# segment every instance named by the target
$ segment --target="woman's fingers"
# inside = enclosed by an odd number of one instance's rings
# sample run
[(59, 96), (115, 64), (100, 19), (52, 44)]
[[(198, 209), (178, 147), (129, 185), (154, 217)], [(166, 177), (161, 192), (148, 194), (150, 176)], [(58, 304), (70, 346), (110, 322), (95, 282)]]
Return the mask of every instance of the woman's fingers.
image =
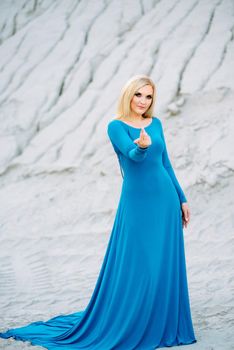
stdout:
[(188, 207), (187, 206), (185, 213), (185, 219), (188, 223), (190, 220), (190, 212)]
[(187, 227), (189, 222), (190, 222), (190, 210), (188, 206), (188, 203), (183, 203), (182, 206), (182, 212), (183, 224), (183, 228), (184, 226)]
[(146, 139), (148, 135), (143, 127), (142, 129), (141, 127), (140, 136), (141, 141), (142, 140), (146, 140)]
[(188, 223), (185, 219), (183, 215), (183, 221), (182, 219), (183, 225), (183, 227), (187, 228)]
[(139, 138), (135, 139), (134, 142), (135, 143), (142, 147), (147, 147), (151, 144), (151, 140), (149, 136), (146, 132), (143, 127), (142, 127), (140, 131), (140, 133)]

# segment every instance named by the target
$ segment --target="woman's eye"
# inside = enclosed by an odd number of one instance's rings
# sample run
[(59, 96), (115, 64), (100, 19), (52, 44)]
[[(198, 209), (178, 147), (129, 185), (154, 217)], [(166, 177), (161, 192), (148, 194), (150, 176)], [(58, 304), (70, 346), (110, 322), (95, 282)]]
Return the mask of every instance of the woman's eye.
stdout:
[[(140, 97), (141, 97), (141, 93), (135, 93), (135, 96)], [(146, 98), (151, 100), (153, 98), (151, 97), (153, 96), (149, 95), (147, 96), (146, 97)]]

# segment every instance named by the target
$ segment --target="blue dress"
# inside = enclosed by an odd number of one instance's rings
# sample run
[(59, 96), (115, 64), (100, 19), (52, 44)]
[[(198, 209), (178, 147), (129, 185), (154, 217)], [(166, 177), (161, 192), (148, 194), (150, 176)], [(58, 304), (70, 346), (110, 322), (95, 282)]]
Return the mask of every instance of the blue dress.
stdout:
[(109, 241), (93, 294), (85, 310), (66, 315), (59, 315), (45, 322), (37, 321), (23, 327), (9, 330), (0, 334), (3, 339), (11, 337), (23, 341), (27, 340), (36, 345), (40, 345), (50, 350), (66, 349), (111, 350), (151, 350), (162, 347), (196, 343), (191, 316), (187, 281), (183, 234), (181, 203), (186, 202), (186, 198), (177, 180), (168, 156), (161, 122), (159, 118), (153, 117), (151, 123), (144, 128), (151, 138), (152, 144), (146, 148), (142, 148), (133, 142), (140, 135), (140, 129), (129, 125), (122, 121), (115, 119), (110, 121), (107, 128), (108, 135), (119, 160), (123, 179), (121, 194)]

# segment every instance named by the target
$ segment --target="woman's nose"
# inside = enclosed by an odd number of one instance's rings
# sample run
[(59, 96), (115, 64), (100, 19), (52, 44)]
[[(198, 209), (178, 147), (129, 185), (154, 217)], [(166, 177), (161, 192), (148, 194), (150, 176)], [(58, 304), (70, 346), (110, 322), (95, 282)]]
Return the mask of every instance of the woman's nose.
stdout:
[(141, 96), (140, 101), (143, 105), (144, 104), (147, 102), (146, 97)]

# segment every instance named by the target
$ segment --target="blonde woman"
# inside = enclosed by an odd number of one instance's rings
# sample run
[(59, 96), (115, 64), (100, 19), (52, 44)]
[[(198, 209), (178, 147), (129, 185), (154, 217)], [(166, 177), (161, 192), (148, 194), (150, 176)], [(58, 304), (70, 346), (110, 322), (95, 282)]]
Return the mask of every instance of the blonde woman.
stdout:
[(168, 156), (161, 120), (153, 114), (156, 92), (154, 83), (148, 76), (138, 75), (128, 81), (122, 90), (119, 99), (116, 118), (108, 122), (107, 131), (114, 150), (117, 154), (123, 178), (121, 195), (105, 257), (92, 296), (86, 309), (70, 315), (61, 315), (44, 322), (36, 322), (25, 327), (11, 330), (0, 335), (4, 338), (13, 337), (20, 340), (30, 340), (32, 344), (41, 345), (51, 350), (59, 349), (120, 350), (151, 350), (163, 347), (196, 343), (191, 316), (186, 271), (183, 234), (183, 227), (187, 227), (190, 219), (190, 213), (186, 197), (177, 180)]

